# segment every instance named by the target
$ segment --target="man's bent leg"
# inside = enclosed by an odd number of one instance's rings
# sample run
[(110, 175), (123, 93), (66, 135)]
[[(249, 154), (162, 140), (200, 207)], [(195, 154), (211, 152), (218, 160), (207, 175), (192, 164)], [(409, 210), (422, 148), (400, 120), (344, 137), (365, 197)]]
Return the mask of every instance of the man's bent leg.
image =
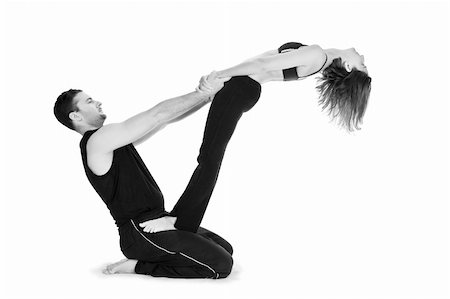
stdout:
[[(231, 254), (216, 242), (210, 238), (203, 236), (198, 233), (176, 230), (167, 231), (156, 233), (147, 233), (137, 226), (135, 222), (131, 221), (126, 227), (122, 228), (121, 240), (121, 247), (123, 254), (130, 260), (137, 260), (133, 271), (138, 274), (144, 274), (159, 277), (184, 278), (211, 278), (215, 279), (227, 277), (231, 272), (233, 261)], [(130, 273), (128, 272), (115, 272), (118, 273)]]
[(150, 275), (156, 277), (187, 278), (210, 278), (215, 279), (226, 278), (231, 272), (233, 264), (232, 256), (222, 247), (213, 241), (195, 233), (177, 230), (167, 232), (166, 236), (160, 237), (159, 244), (173, 251), (175, 254), (169, 254), (149, 261), (144, 258), (138, 261), (135, 268), (135, 273)]
[(223, 248), (232, 256), (233, 252), (233, 248), (231, 244), (226, 240), (222, 237), (213, 232), (206, 229), (202, 227), (198, 227), (197, 234), (207, 239), (212, 241), (217, 244)]
[(247, 76), (232, 77), (215, 96), (212, 102), (207, 119), (203, 140), (197, 160), (198, 164), (186, 189), (171, 212), (171, 215), (177, 217), (175, 225), (177, 229), (196, 232), (204, 215), (217, 179), (224, 154), (228, 143), (242, 114), (252, 108), (259, 99), (261, 91), (261, 86), (259, 83)]

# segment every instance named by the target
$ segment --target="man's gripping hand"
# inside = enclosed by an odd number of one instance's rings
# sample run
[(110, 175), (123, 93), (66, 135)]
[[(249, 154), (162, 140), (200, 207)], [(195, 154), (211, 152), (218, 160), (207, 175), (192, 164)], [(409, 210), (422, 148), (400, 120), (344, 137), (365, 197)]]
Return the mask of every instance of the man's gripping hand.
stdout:
[(223, 88), (225, 82), (231, 79), (229, 78), (231, 77), (221, 78), (217, 78), (217, 72), (214, 71), (207, 76), (202, 76), (199, 82), (199, 86), (195, 89), (199, 92), (204, 93), (210, 95), (211, 99), (219, 90)]
[(149, 220), (139, 224), (140, 227), (142, 227), (144, 232), (151, 233), (156, 233), (156, 232), (172, 230), (177, 230), (174, 226), (175, 223), (177, 218), (175, 217), (169, 216), (165, 216), (160, 218)]

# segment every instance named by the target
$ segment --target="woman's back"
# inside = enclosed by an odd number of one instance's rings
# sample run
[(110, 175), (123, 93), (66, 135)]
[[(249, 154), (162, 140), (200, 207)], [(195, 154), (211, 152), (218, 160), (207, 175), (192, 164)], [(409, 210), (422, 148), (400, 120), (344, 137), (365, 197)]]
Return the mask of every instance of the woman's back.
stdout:
[[(264, 83), (272, 81), (291, 81), (302, 80), (316, 73), (320, 70), (314, 65), (305, 66), (301, 65), (299, 66), (282, 70), (275, 70), (257, 74), (249, 76), (260, 83)], [(258, 58), (276, 55), (294, 50), (302, 47), (309, 46), (304, 44), (295, 42), (288, 42), (279, 47), (277, 51), (269, 51), (262, 54)]]

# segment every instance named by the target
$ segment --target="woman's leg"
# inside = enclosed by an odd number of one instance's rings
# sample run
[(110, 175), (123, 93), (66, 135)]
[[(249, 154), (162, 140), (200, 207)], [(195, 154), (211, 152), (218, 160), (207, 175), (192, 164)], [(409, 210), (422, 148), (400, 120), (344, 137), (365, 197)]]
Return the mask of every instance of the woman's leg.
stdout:
[(259, 83), (247, 76), (232, 77), (215, 96), (212, 102), (207, 119), (203, 140), (197, 160), (198, 164), (186, 189), (172, 210), (171, 215), (178, 218), (174, 226), (178, 229), (193, 232), (197, 231), (205, 212), (217, 179), (224, 154), (228, 143), (242, 114), (252, 108), (256, 103), (260, 97), (261, 87)]

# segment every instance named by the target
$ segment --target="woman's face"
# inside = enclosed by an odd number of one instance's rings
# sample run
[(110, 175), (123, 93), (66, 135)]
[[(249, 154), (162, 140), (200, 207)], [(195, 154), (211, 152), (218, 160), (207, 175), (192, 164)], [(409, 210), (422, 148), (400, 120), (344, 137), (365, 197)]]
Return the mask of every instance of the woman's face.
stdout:
[(345, 54), (342, 58), (344, 62), (344, 64), (346, 68), (349, 72), (354, 68), (355, 68), (368, 74), (368, 72), (367, 68), (364, 64), (364, 56), (359, 54), (355, 49), (356, 48), (352, 48), (345, 50)]

